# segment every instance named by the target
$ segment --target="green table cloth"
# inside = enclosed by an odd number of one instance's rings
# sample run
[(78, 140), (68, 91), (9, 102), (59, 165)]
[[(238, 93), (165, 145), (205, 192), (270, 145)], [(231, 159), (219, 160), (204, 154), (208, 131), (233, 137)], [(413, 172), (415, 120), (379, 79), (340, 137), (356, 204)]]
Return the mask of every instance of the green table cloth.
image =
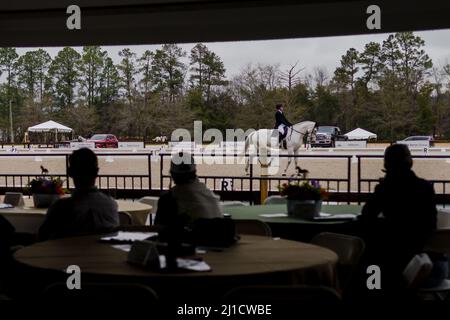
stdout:
[[(268, 214), (285, 213), (287, 212), (287, 208), (286, 204), (277, 204), (273, 205), (265, 205), (243, 206), (228, 206), (223, 208), (225, 214), (230, 214), (233, 219), (255, 219), (270, 223), (286, 223), (309, 224), (335, 224), (344, 222), (349, 220), (336, 220), (314, 221), (295, 218), (287, 217), (263, 217), (262, 214)], [(320, 212), (332, 214), (360, 214), (362, 206), (356, 205), (322, 205), (322, 211)]]

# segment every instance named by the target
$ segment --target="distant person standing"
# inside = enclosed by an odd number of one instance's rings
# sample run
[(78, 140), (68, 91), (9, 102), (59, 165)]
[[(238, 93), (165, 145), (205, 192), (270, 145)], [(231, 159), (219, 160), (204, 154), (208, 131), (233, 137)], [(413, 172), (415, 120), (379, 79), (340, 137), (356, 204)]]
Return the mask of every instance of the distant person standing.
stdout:
[(86, 233), (94, 233), (107, 232), (112, 230), (119, 225), (118, 208), (117, 203), (109, 196), (101, 192), (95, 187), (95, 183), (99, 168), (97, 157), (94, 152), (86, 148), (82, 148), (75, 151), (70, 155), (69, 160), (68, 174), (73, 179), (75, 186), (75, 190), (71, 197), (63, 198), (57, 201), (49, 208), (45, 219), (39, 230), (39, 239), (44, 240), (52, 238), (58, 238), (76, 235)]
[(288, 129), (288, 127), (291, 127), (292, 125), (286, 118), (284, 114), (284, 108), (282, 104), (277, 104), (276, 106), (275, 121), (275, 129), (277, 129), (279, 133), (279, 143), (281, 143), (286, 137)]
[(30, 141), (28, 132), (25, 132), (23, 141), (24, 145), (24, 147), (26, 147), (30, 148)]

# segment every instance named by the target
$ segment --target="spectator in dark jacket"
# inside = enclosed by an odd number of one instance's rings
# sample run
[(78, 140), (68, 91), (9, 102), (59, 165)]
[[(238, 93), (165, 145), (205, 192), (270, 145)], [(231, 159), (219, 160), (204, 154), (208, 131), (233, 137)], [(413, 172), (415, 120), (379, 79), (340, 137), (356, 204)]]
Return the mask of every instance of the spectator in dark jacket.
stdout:
[(12, 240), (15, 229), (7, 219), (0, 215), (0, 263), (6, 259), (10, 258), (10, 247), (12, 244)]
[(13, 261), (12, 256), (11, 245), (13, 245), (13, 238), (15, 229), (7, 219), (0, 215), (0, 297), (3, 292), (5, 284), (10, 276)]
[(117, 204), (111, 197), (104, 194), (95, 187), (95, 183), (98, 172), (98, 162), (97, 157), (94, 152), (87, 148), (83, 148), (73, 152), (69, 159), (69, 165), (68, 172), (70, 177), (72, 177), (75, 185), (75, 190), (72, 196), (58, 200), (49, 208), (45, 219), (39, 230), (39, 239), (43, 240), (87, 233), (96, 233), (110, 231), (119, 225), (118, 210)]
[(427, 241), (436, 228), (437, 211), (435, 204), (435, 194), (432, 184), (423, 179), (417, 177), (412, 170), (413, 161), (407, 145), (393, 144), (386, 149), (384, 158), (385, 176), (376, 187), (374, 192), (363, 208), (360, 221), (364, 227), (369, 257), (373, 263), (380, 265), (385, 280), (394, 282), (401, 281), (401, 273), (415, 254), (422, 252)]

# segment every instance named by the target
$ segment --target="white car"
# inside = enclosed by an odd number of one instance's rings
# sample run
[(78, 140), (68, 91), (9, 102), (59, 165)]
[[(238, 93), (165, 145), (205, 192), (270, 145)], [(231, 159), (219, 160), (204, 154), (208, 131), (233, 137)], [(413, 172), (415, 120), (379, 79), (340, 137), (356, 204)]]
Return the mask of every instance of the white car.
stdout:
[(396, 142), (400, 144), (405, 144), (411, 147), (415, 148), (430, 147), (434, 146), (434, 140), (432, 136), (411, 136)]
[(430, 143), (430, 147), (434, 142), (434, 140), (432, 136), (412, 136), (408, 137), (401, 141), (428, 141)]

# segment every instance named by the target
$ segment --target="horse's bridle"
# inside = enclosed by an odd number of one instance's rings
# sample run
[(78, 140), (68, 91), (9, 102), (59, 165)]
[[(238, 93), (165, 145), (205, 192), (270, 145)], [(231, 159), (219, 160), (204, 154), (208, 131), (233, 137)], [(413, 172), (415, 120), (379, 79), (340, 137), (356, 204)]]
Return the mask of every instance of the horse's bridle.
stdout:
[[(304, 132), (303, 133), (293, 128), (295, 127), (291, 126), (291, 130), (292, 129), (290, 136), (289, 134), (290, 138), (292, 136), (292, 132), (294, 132), (294, 131), (298, 133), (303, 135), (304, 137), (305, 135), (308, 136), (308, 130), (307, 130)], [(312, 134), (312, 130), (311, 133), (309, 134)]]

